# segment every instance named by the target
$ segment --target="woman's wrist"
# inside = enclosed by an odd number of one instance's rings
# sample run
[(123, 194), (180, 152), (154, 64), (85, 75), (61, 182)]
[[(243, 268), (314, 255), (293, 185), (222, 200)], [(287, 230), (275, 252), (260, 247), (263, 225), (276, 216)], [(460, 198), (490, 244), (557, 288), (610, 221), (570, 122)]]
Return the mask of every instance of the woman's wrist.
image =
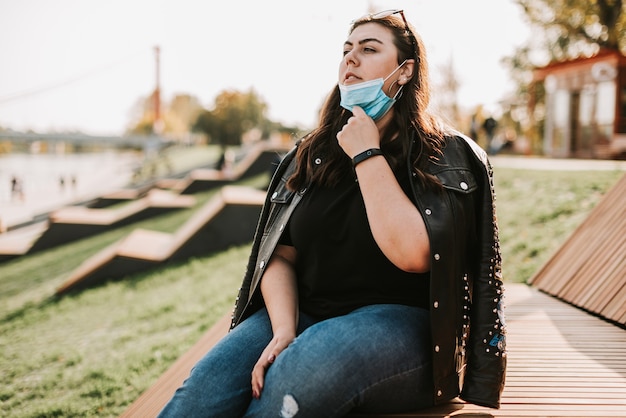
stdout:
[(379, 155), (383, 155), (382, 150), (379, 148), (371, 148), (358, 154), (352, 158), (352, 163), (354, 168), (355, 167), (360, 163), (372, 157)]
[(278, 338), (279, 340), (290, 341), (294, 340), (296, 336), (296, 329), (295, 324), (293, 327), (289, 326), (280, 326), (275, 329), (273, 329), (273, 333), (274, 337)]

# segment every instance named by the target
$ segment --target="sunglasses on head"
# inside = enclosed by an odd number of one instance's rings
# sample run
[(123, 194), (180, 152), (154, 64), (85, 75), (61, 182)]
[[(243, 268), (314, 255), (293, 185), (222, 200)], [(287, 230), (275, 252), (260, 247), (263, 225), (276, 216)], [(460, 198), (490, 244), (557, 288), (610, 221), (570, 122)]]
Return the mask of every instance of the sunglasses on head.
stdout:
[(392, 9), (383, 11), (380, 12), (367, 14), (351, 22), (353, 26), (355, 22), (365, 21), (369, 21), (381, 19), (397, 14), (401, 16), (405, 26), (405, 33), (410, 39), (412, 43), (416, 59), (419, 59), (417, 44), (416, 40), (414, 35), (410, 29), (402, 9)]

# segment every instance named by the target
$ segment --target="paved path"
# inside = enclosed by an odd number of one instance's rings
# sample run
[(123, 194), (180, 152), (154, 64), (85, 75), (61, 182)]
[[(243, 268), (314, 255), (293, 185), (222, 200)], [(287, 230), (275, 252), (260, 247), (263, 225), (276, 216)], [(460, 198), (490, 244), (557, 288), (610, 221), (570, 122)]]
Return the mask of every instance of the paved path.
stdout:
[(550, 170), (563, 171), (584, 171), (588, 170), (611, 171), (615, 170), (620, 171), (626, 171), (626, 161), (614, 160), (569, 159), (558, 159), (537, 157), (497, 155), (495, 156), (490, 156), (490, 161), (494, 167), (503, 167), (525, 169)]

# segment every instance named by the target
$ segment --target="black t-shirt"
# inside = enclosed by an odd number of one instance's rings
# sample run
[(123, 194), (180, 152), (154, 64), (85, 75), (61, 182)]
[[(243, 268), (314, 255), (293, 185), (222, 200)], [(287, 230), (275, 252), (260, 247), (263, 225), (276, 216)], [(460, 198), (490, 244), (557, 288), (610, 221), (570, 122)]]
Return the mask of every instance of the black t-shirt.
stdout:
[[(374, 304), (401, 304), (429, 308), (429, 274), (408, 273), (399, 269), (386, 258), (375, 242), (368, 222), (363, 199), (358, 184), (352, 176), (348, 176), (335, 188), (311, 187), (304, 196), (294, 212), (281, 240), (281, 244), (292, 245), (297, 249), (296, 272), (298, 283), (300, 310), (316, 317), (327, 318), (345, 314), (359, 307)], [(400, 182), (406, 192), (409, 182), (405, 179)]]

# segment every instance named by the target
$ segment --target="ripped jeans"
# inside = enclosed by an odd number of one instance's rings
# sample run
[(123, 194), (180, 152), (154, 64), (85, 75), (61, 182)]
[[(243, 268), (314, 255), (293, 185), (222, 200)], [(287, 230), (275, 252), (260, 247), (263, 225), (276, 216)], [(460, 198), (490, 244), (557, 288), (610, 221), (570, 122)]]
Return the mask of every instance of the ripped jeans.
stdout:
[(234, 417), (266, 417), (299, 418), (342, 417), (351, 411), (368, 412), (404, 412), (433, 405), (429, 312), (421, 308), (390, 304), (364, 306), (344, 316), (318, 321), (300, 312), (298, 336), (276, 359), (267, 372), (260, 399), (254, 399), (251, 394), (251, 372), (260, 355), (272, 337), (271, 325), (265, 309), (260, 310), (233, 329), (195, 365), (187, 379), (160, 413), (159, 418)]

